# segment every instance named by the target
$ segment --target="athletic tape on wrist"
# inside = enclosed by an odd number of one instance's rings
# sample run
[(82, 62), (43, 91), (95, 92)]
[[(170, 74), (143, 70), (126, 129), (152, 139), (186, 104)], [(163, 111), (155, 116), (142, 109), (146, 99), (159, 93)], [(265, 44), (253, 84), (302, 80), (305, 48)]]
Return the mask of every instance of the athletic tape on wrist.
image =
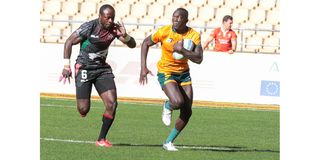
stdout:
[(63, 59), (63, 62), (64, 68), (70, 68), (70, 59)]

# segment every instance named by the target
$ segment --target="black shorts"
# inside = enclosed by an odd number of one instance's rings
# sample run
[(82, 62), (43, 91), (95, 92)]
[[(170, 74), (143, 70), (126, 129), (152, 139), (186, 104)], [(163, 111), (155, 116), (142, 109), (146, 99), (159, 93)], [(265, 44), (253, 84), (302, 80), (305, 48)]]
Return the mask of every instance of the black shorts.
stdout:
[(114, 76), (112, 72), (111, 68), (94, 68), (77, 64), (75, 66), (75, 74), (76, 94), (76, 98), (79, 99), (90, 99), (91, 96), (92, 84), (94, 84), (97, 91), (99, 95), (108, 90), (112, 89), (116, 89), (115, 83), (114, 80)]

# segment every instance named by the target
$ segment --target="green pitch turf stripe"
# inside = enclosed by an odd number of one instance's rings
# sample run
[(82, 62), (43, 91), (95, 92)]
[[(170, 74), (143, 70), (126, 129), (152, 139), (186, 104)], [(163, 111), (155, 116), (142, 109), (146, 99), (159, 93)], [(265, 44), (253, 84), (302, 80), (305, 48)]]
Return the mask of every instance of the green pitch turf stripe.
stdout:
[[(190, 146), (180, 145), (176, 145), (177, 148), (191, 149), (206, 150), (213, 150), (230, 151), (234, 149), (232, 148), (221, 147), (203, 146)], [(93, 141), (73, 140), (69, 139), (61, 139), (51, 138), (47, 138), (43, 137), (45, 138), (40, 138), (40, 140), (49, 141), (59, 142), (72, 143), (92, 144), (95, 144), (95, 142)], [(148, 146), (145, 144), (126, 144), (126, 146)], [(118, 143), (111, 142), (115, 146), (124, 146), (124, 144)], [(157, 146), (162, 147), (162, 144), (158, 144)]]
[[(174, 145), (178, 148), (188, 149), (195, 150), (208, 150), (215, 151), (234, 152), (269, 152), (280, 153), (280, 151), (267, 149), (257, 149), (251, 148), (233, 147), (223, 147), (209, 146), (205, 146), (187, 145)], [(96, 142), (92, 141), (77, 140), (67, 139), (62, 139), (50, 138), (42, 137), (44, 138), (40, 138), (40, 140), (47, 141), (59, 142), (66, 143), (77, 143), (88, 144), (92, 145)], [(150, 146), (162, 148), (162, 144), (127, 144), (117, 143), (113, 143), (112, 142), (113, 146), (118, 147), (124, 146), (129, 147), (127, 146), (133, 147), (137, 146), (138, 147), (144, 146), (146, 147)]]
[[(209, 109), (207, 108), (214, 109), (226, 109), (239, 110), (243, 110), (263, 112), (279, 112), (279, 110), (267, 110), (251, 108), (232, 108), (214, 107), (210, 107), (202, 106), (200, 107), (195, 107), (192, 109)], [(76, 106), (71, 105), (55, 104), (51, 104), (41, 103), (40, 106), (43, 107), (58, 107), (71, 108), (75, 108)], [(122, 102), (119, 104), (126, 104), (141, 105), (141, 103), (129, 102)], [(58, 99), (53, 98), (49, 98), (52, 99), (56, 100), (67, 101), (71, 99), (56, 98)], [(159, 107), (159, 104), (144, 104), (142, 105), (149, 106), (154, 106)], [(100, 107), (92, 106), (89, 108), (93, 109), (102, 108)], [(161, 104), (160, 106), (162, 107)]]
[[(223, 102), (204, 101), (200, 101), (194, 100), (193, 102), (193, 106), (201, 107), (206, 106), (204, 107), (209, 107), (228, 108), (249, 108), (253, 109), (270, 110), (280, 110), (280, 106), (276, 104), (259, 104), (243, 103)], [(118, 97), (118, 101), (121, 102), (131, 102), (136, 103), (155, 104), (162, 104), (164, 103), (164, 99), (149, 98), (127, 97)], [(75, 95), (73, 94), (65, 94), (47, 93), (40, 93), (40, 97), (55, 98), (74, 99), (75, 99)], [(100, 100), (100, 96), (91, 96), (92, 101), (93, 100)]]

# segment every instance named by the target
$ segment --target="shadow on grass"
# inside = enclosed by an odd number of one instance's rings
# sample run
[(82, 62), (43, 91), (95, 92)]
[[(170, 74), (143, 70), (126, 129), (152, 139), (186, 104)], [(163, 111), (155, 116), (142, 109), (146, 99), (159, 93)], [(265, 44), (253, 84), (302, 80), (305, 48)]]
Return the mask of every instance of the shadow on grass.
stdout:
[[(197, 150), (206, 151), (225, 152), (265, 152), (276, 153), (280, 153), (280, 151), (278, 151), (267, 149), (260, 149), (250, 148), (238, 146), (226, 146), (208, 145), (204, 146), (200, 145), (177, 145), (175, 146), (179, 149), (184, 149)], [(120, 146), (131, 147), (149, 147), (162, 148), (162, 145), (158, 144), (135, 144), (123, 143), (119, 143), (117, 144), (113, 144), (113, 146), (117, 146), (122, 147)]]

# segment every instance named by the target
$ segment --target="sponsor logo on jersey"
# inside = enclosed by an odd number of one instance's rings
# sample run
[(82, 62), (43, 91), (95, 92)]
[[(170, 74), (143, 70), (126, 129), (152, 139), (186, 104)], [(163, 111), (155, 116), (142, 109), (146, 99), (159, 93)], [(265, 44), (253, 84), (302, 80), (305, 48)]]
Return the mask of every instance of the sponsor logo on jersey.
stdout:
[(229, 40), (222, 39), (218, 39), (221, 45), (222, 44), (228, 44)]
[(82, 79), (79, 81), (83, 82), (87, 82), (89, 80), (87, 79)]
[(107, 57), (108, 53), (108, 47), (107, 49), (94, 53), (88, 53), (89, 58), (92, 60), (96, 59), (97, 58), (103, 58)]
[(172, 38), (168, 38), (166, 41), (169, 43), (170, 43), (174, 40)]
[(99, 35), (92, 35), (89, 37), (94, 38), (99, 38)]
[(89, 58), (92, 60), (93, 60), (98, 57), (100, 57), (98, 54), (94, 53), (88, 53)]

